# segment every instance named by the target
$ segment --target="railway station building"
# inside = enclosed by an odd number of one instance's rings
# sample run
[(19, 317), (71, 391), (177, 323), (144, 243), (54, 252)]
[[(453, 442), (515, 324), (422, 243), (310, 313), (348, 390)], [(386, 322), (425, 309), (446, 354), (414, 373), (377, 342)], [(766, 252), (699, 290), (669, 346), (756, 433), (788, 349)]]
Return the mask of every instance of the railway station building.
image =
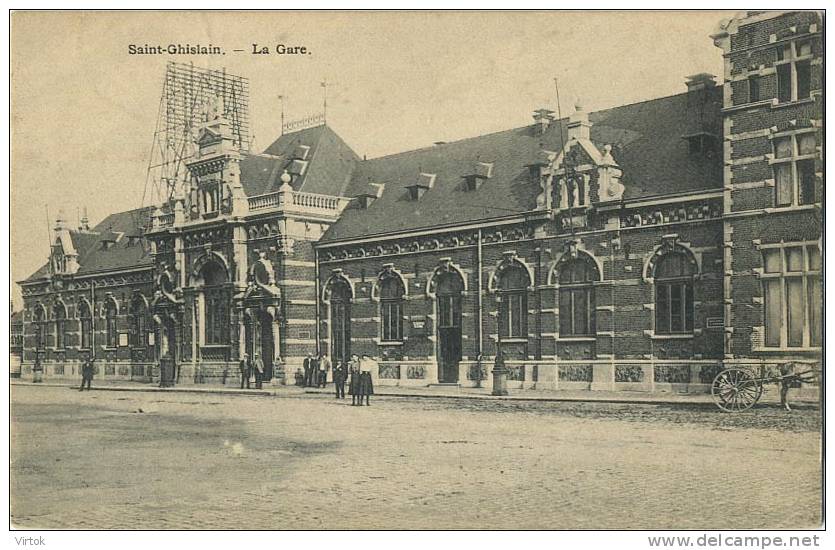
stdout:
[(687, 77), (679, 94), (589, 113), (579, 104), (562, 120), (546, 109), (535, 109), (529, 125), (365, 161), (326, 124), (283, 134), (261, 153), (247, 153), (236, 146), (223, 111), (208, 118), (198, 137), (199, 154), (188, 163), (192, 188), (157, 207), (113, 214), (95, 226), (56, 221), (49, 261), (23, 282), (23, 378), (31, 378), (36, 363), (46, 379), (80, 377), (81, 361), (91, 356), (100, 378), (157, 383), (170, 372), (176, 384), (237, 383), (240, 357), (260, 355), (272, 384), (291, 383), (307, 352), (325, 351), (335, 360), (366, 353), (378, 359), (375, 384), (427, 386), (435, 383), (490, 387), (490, 371), (498, 355), (505, 359), (510, 389), (705, 390), (723, 365), (820, 360), (822, 347), (823, 55), (822, 16), (813, 12), (747, 12), (720, 24), (712, 38), (725, 67), (722, 85), (706, 73)]

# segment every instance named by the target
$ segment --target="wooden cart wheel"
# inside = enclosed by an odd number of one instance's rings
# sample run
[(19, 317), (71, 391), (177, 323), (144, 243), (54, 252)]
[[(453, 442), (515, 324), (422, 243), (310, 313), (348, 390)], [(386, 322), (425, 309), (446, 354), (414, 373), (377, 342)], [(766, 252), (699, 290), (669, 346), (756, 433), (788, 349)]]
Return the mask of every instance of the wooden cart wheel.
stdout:
[(711, 394), (718, 407), (727, 412), (740, 412), (751, 408), (761, 397), (763, 390), (762, 381), (755, 376), (747, 369), (734, 367), (723, 370), (714, 378), (711, 388)]

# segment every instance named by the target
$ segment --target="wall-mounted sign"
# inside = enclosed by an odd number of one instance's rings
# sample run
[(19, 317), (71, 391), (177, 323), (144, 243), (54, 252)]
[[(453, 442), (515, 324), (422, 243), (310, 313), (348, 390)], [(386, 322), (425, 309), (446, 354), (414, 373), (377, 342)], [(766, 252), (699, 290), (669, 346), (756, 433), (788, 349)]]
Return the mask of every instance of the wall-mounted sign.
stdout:
[(724, 328), (724, 319), (721, 317), (708, 317), (706, 320), (706, 329), (720, 329)]
[(148, 345), (150, 346), (154, 346), (155, 344), (155, 333), (151, 332), (149, 333), (148, 334)]
[(124, 333), (119, 333), (119, 341), (118, 343), (119, 347), (128, 347), (129, 337), (128, 333)]

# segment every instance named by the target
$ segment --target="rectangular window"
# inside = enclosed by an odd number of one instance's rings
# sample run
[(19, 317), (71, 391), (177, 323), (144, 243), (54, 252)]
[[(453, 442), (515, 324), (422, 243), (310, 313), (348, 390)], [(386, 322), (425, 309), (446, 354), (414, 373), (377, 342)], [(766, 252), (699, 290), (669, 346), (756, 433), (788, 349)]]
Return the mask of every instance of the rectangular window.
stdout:
[(503, 338), (527, 338), (527, 309), (526, 296), (525, 292), (505, 292), (502, 296), (500, 311), (500, 336)]
[(763, 282), (764, 290), (765, 314), (765, 345), (769, 347), (779, 347), (781, 339), (781, 329), (782, 307), (780, 288), (780, 281), (776, 279), (772, 279)]
[(816, 203), (818, 196), (815, 170), (815, 157), (817, 153), (817, 139), (814, 132), (807, 132), (800, 134), (773, 139), (773, 158), (770, 162), (774, 173), (775, 185), (775, 203), (778, 207)]
[(391, 342), (398, 341), (402, 341), (403, 337), (402, 320), (402, 302), (398, 301), (382, 301), (381, 306), (382, 340)]
[(656, 281), (656, 323), (655, 332), (659, 334), (684, 333), (692, 332), (694, 311), (693, 296), (693, 280), (681, 280), (677, 281)]
[(792, 101), (792, 69), (791, 64), (786, 63), (777, 66), (778, 90), (778, 101), (782, 103)]
[(81, 347), (88, 350), (91, 346), (91, 332), (92, 334), (91, 319), (89, 318), (81, 318)]
[(65, 323), (64, 319), (59, 319), (55, 321), (56, 331), (56, 348), (61, 349), (65, 348)]
[(595, 306), (593, 288), (586, 287), (584, 288), (566, 288), (560, 289), (559, 317), (560, 323), (560, 336), (590, 336), (595, 334)]
[(460, 296), (439, 296), (438, 300), (439, 328), (454, 328), (460, 326)]
[(765, 347), (784, 348), (817, 347), (821, 345), (821, 323), (822, 313), (820, 271), (820, 253), (816, 245), (800, 246), (799, 245), (763, 249), (764, 271), (762, 277), (764, 307)]
[(759, 76), (754, 76), (748, 77), (749, 102), (756, 102), (760, 101), (760, 89)]
[(106, 321), (107, 323), (106, 328), (107, 346), (111, 348), (116, 348), (118, 344), (118, 335), (116, 327), (116, 320), (115, 316), (109, 316)]
[(809, 98), (811, 89), (811, 68), (810, 61), (798, 61), (795, 65), (797, 89), (796, 99), (799, 100)]
[(815, 161), (810, 159), (798, 161), (797, 167), (799, 182), (799, 204), (812, 204), (817, 202), (816, 192)]

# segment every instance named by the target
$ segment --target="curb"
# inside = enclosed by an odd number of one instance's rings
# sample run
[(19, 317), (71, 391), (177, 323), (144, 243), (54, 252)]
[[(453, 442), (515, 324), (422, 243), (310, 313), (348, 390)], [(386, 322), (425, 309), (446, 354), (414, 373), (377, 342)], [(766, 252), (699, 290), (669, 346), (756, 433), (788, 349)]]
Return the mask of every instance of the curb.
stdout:
[[(519, 395), (497, 396), (482, 394), (431, 394), (388, 392), (376, 392), (377, 397), (411, 398), (424, 399), (451, 399), (497, 401), (548, 402), (578, 402), (616, 404), (673, 405), (706, 408), (717, 408), (711, 399), (693, 400), (636, 397), (628, 398), (585, 396), (533, 396)], [(277, 390), (266, 390), (175, 387), (171, 388), (150, 387), (101, 386), (90, 388), (95, 391), (206, 394), (263, 397), (294, 397), (289, 392), (285, 395)], [(75, 384), (40, 383), (16, 382), (10, 381), (10, 386), (43, 387), (51, 387), (77, 389)], [(799, 401), (791, 404), (793, 409), (820, 409), (817, 402)], [(316, 395), (331, 396), (330, 392), (304, 390), (297, 396)], [(775, 402), (759, 402), (756, 407), (780, 408), (780, 404)]]

